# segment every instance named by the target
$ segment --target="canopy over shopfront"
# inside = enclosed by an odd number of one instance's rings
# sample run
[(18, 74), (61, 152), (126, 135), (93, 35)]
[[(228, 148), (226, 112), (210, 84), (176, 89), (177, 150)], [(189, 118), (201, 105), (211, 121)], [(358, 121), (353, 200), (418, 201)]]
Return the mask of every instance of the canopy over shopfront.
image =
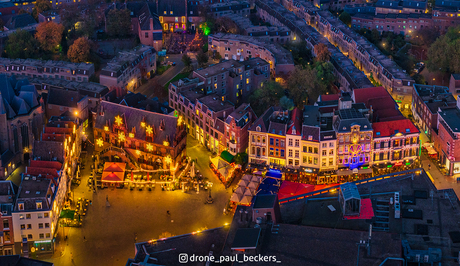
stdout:
[(73, 210), (62, 210), (60, 214), (59, 218), (66, 219), (68, 219), (73, 220), (75, 216), (75, 212), (77, 211)]
[(104, 169), (102, 175), (101, 180), (104, 184), (105, 181), (107, 186), (109, 182), (110, 183), (122, 183), (124, 180), (125, 171), (126, 167), (126, 163), (112, 162), (106, 162), (104, 166)]
[(280, 180), (275, 179), (271, 178), (265, 178), (260, 184), (259, 186), (256, 194), (258, 195), (273, 194), (277, 194), (280, 188)]
[(220, 156), (220, 157), (226, 161), (226, 162), (231, 163), (234, 157), (235, 156), (231, 155), (228, 151), (223, 151)]
[(266, 177), (279, 178), (279, 179), (282, 178), (282, 174), (281, 171), (272, 169), (269, 169), (266, 174)]
[(427, 150), (428, 154), (428, 155), (432, 156), (436, 156), (437, 154), (436, 150), (434, 148), (432, 143), (425, 143), (421, 146), (423, 146), (423, 148)]

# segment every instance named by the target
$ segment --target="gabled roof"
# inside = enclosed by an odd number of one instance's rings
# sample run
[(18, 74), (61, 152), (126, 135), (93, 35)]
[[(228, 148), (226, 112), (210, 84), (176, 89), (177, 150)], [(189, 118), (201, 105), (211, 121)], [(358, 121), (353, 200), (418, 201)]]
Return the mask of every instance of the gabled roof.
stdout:
[(369, 100), (372, 99), (379, 99), (387, 97), (392, 97), (384, 87), (372, 87), (370, 88), (354, 89), (353, 91), (353, 95), (352, 97), (354, 101), (354, 103), (364, 103), (368, 109), (369, 108), (370, 108), (369, 104)]
[(404, 135), (416, 133), (420, 132), (414, 124), (408, 119), (404, 119), (400, 120), (380, 122), (373, 123), (373, 132), (374, 138), (395, 136), (393, 135), (400, 133)]
[(48, 98), (47, 103), (50, 104), (75, 108), (77, 107), (77, 103), (83, 98), (78, 91), (60, 89), (58, 88), (50, 88), (49, 92), (48, 93)]
[(10, 18), (5, 26), (10, 30), (11, 30), (18, 28), (22, 28), (31, 25), (37, 24), (37, 23), (33, 17), (30, 14), (26, 13), (25, 14), (21, 14)]
[(306, 141), (319, 142), (320, 136), (320, 131), (319, 127), (315, 127), (306, 125), (303, 125), (302, 128), (302, 140)]
[(295, 135), (301, 136), (302, 126), (302, 112), (300, 109), (296, 108), (292, 111), (291, 117), (291, 121), (290, 119), (288, 126), (287, 134), (294, 135), (293, 132), (294, 129), (295, 131)]
[[(157, 3), (157, 7), (158, 12), (157, 14), (161, 16), (168, 16), (175, 17), (186, 16), (186, 1), (184, 0), (174, 1), (176, 0), (158, 0)], [(171, 13), (172, 10), (172, 15)]]

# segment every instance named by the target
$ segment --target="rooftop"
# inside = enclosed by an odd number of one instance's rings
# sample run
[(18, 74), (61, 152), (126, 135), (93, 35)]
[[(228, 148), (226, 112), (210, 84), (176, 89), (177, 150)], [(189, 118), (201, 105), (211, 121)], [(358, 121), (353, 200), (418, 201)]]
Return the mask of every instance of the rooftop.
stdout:
[(119, 52), (117, 56), (107, 63), (107, 65), (101, 71), (101, 75), (110, 76), (120, 76), (123, 71), (131, 66), (132, 67), (136, 65), (143, 59), (146, 54), (155, 53), (154, 48), (150, 46), (140, 45), (131, 50)]
[(98, 98), (104, 96), (110, 89), (106, 86), (102, 85), (98, 83), (90, 82), (84, 82), (70, 81), (66, 80), (47, 77), (47, 78), (38, 77), (32, 78), (34, 77), (27, 77), (31, 84), (38, 84), (49, 85), (63, 88), (67, 89), (78, 90), (80, 94)]
[(460, 111), (458, 108), (454, 107), (455, 108), (449, 107), (445, 107), (447, 108), (441, 108), (439, 112), (438, 113), (449, 127), (454, 133), (460, 133)]
[(222, 101), (220, 97), (216, 94), (211, 94), (206, 96), (205, 96), (198, 99), (198, 101), (214, 112), (217, 112), (225, 110), (234, 107), (234, 105), (227, 101)]
[(392, 121), (378, 122), (372, 123), (374, 138), (383, 137), (388, 137), (393, 136), (397, 134), (407, 135), (409, 134), (420, 133), (420, 132), (416, 126), (408, 119), (404, 119), (400, 120)]
[(239, 228), (236, 232), (231, 248), (232, 250), (239, 249), (255, 249), (258, 245), (261, 232), (261, 228)]
[[(74, 70), (85, 70), (90, 71), (88, 70), (94, 69), (94, 65), (90, 63), (74, 63), (63, 61), (42, 60), (36, 59), (18, 59), (0, 58), (0, 65), (7, 66), (27, 66), (39, 68), (47, 68), (45, 67), (56, 68)], [(84, 72), (79, 74), (85, 74)]]
[(257, 46), (262, 47), (271, 52), (274, 56), (276, 61), (275, 64), (295, 64), (291, 53), (285, 49), (280, 45), (276, 43), (271, 43), (261, 42), (256, 38), (249, 36), (231, 34), (221, 33), (216, 33), (218, 34), (210, 35), (209, 37), (216, 40), (223, 41), (233, 40), (234, 41), (238, 41), (242, 43), (252, 44)]
[(277, 200), (277, 195), (257, 195), (259, 196), (255, 196), (255, 199), (253, 205), (253, 209), (266, 208), (272, 208)]

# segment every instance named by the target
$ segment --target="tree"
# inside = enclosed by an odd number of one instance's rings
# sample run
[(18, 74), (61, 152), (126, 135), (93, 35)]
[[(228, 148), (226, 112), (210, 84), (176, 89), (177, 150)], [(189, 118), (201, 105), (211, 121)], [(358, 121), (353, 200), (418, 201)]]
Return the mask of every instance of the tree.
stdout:
[(51, 9), (52, 7), (52, 5), (50, 1), (48, 0), (36, 0), (32, 11), (32, 15), (34, 18), (34, 19), (38, 21), (38, 14)]
[(290, 111), (294, 109), (294, 104), (293, 100), (287, 97), (288, 96), (283, 96), (280, 100), (280, 105), (283, 109), (288, 110)]
[(78, 23), (78, 29), (76, 29), (79, 36), (84, 36), (91, 37), (94, 33), (96, 25), (94, 16), (89, 16), (89, 18), (87, 18), (79, 22)]
[(430, 47), (430, 45), (432, 45), (440, 35), (440, 31), (439, 31), (434, 28), (429, 28), (425, 27), (417, 31), (414, 35), (416, 36), (415, 41), (421, 45), (426, 47)]
[(196, 55), (198, 56), (196, 56), (198, 63), (198, 65), (201, 67), (205, 67), (208, 62), (209, 58), (208, 54), (201, 51)]
[(114, 9), (110, 10), (107, 16), (107, 24), (106, 26), (108, 35), (114, 37), (126, 37), (130, 35), (131, 33), (132, 27), (130, 13), (131, 12), (127, 9), (117, 10), (118, 9)]
[(254, 91), (254, 92), (249, 99), (251, 106), (258, 116), (262, 115), (267, 108), (271, 106), (275, 106), (279, 105), (280, 98), (286, 95), (285, 94), (283, 87), (278, 83), (274, 81), (268, 81), (264, 83), (262, 87)]
[(316, 100), (318, 96), (326, 91), (326, 86), (321, 83), (318, 79), (316, 70), (308, 68), (304, 69), (300, 66), (296, 66), (293, 72), (291, 72), (290, 76), (287, 80), (287, 85), (289, 93), (290, 98), (293, 99), (294, 103), (296, 107), (301, 108), (308, 103), (309, 99)]
[(24, 59), (29, 58), (33, 58), (36, 53), (37, 42), (29, 32), (23, 30), (19, 30), (9, 35), (5, 48), (7, 56), (10, 58), (20, 58)]
[(320, 43), (316, 45), (315, 44), (314, 49), (318, 62), (325, 62), (330, 60), (331, 54), (326, 44)]
[(56, 50), (61, 41), (63, 32), (64, 30), (64, 26), (55, 23), (51, 21), (52, 22), (47, 22), (41, 23), (37, 26), (35, 36), (40, 45), (43, 50), (52, 52)]
[(427, 68), (431, 71), (437, 71), (447, 73), (456, 73), (460, 72), (460, 27), (451, 27), (446, 34), (436, 39), (436, 41), (432, 44), (428, 50), (428, 57)]
[(341, 13), (339, 17), (340, 20), (349, 27), (351, 27), (351, 18), (350, 14), (345, 11)]
[(191, 58), (186, 54), (185, 53), (182, 57), (181, 61), (183, 62), (186, 67), (190, 66), (192, 62)]
[(237, 25), (233, 20), (228, 17), (221, 17), (215, 20), (215, 26), (217, 31), (220, 32), (236, 34), (239, 34), (239, 29)]
[(70, 46), (68, 51), (67, 54), (68, 57), (72, 62), (77, 63), (85, 62), (89, 61), (90, 51), (92, 44), (92, 42), (86, 37), (80, 37)]
[(329, 62), (324, 62), (322, 63), (318, 63), (314, 68), (317, 74), (318, 82), (326, 86), (330, 86), (336, 79), (336, 78), (333, 73), (334, 73), (334, 66)]
[(19, 15), (24, 14), (29, 14), (29, 12), (28, 12), (24, 9), (20, 9), (18, 13)]

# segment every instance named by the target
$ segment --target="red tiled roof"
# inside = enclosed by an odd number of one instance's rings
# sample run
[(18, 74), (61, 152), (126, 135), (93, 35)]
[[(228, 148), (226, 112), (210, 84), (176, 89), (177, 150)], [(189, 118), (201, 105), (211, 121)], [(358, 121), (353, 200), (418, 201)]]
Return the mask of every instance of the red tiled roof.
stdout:
[(44, 175), (50, 175), (54, 177), (58, 177), (58, 173), (57, 173), (56, 169), (47, 168), (39, 167), (26, 167), (26, 173), (31, 175), (38, 176), (39, 174)]
[(407, 134), (418, 133), (420, 132), (415, 126), (409, 119), (404, 119), (400, 120), (380, 122), (377, 122), (372, 124), (374, 134), (374, 138), (383, 137), (387, 137), (395, 135), (397, 133), (401, 133), (405, 135)]
[(65, 135), (61, 134), (43, 133), (42, 136), (42, 140), (45, 141), (52, 141), (63, 142), (65, 139)]
[(302, 112), (300, 109), (296, 108), (292, 111), (291, 115), (291, 119), (289, 123), (289, 127), (287, 133), (288, 134), (293, 135), (292, 131), (295, 127), (296, 133), (295, 135), (301, 136), (302, 126)]
[(34, 167), (49, 168), (57, 170), (61, 170), (62, 166), (63, 165), (59, 162), (55, 161), (45, 161), (34, 160), (30, 161), (30, 167)]
[(72, 128), (68, 128), (54, 127), (45, 127), (45, 132), (43, 133), (47, 133), (64, 134), (71, 134), (73, 130)]
[(372, 88), (367, 88), (357, 89), (353, 90), (353, 95), (355, 104), (356, 103), (364, 103), (368, 109), (369, 107), (369, 100), (371, 99), (391, 97), (391, 96), (388, 92), (384, 87), (370, 87)]
[(320, 100), (323, 101), (330, 101), (339, 100), (340, 95), (338, 94), (328, 94), (324, 95), (319, 96), (321, 97)]

